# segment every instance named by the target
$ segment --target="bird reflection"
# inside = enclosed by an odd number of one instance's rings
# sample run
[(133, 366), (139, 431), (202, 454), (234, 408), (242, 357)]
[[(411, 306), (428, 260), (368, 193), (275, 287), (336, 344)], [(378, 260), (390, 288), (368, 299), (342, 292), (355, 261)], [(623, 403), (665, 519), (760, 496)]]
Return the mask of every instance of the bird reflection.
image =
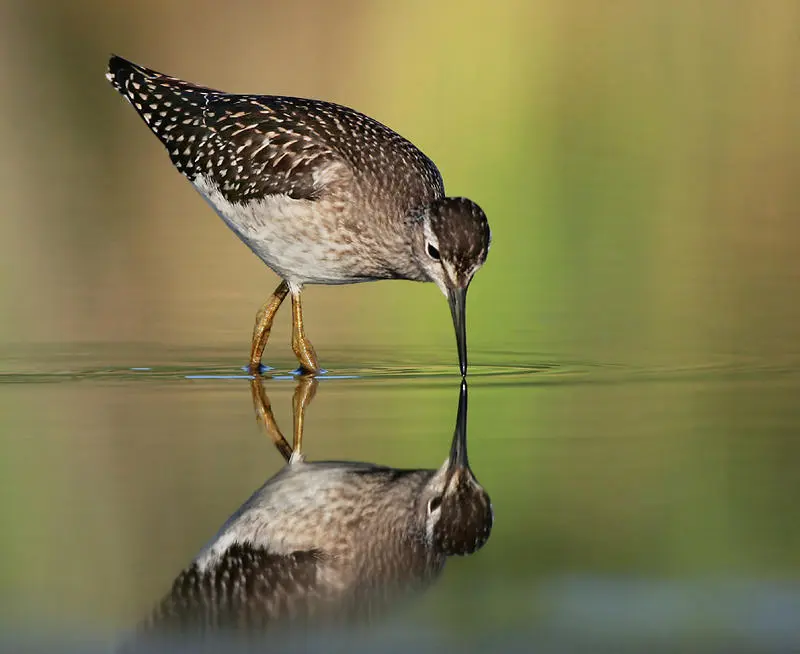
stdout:
[(304, 412), (316, 392), (317, 380), (303, 377), (294, 394), (294, 446), (288, 445), (273, 416), (270, 402), (258, 376), (251, 385), (256, 414), (287, 464), (264, 484), (231, 517), (174, 582), (172, 588), (147, 621), (145, 628), (204, 632), (215, 629), (260, 630), (273, 626), (360, 620), (380, 614), (398, 600), (429, 585), (440, 574), (448, 556), (472, 554), (482, 547), (490, 536), (493, 520), (490, 498), (471, 471), (467, 455), (467, 383), (462, 380), (455, 431), (446, 461), (437, 469), (398, 469), (368, 463), (343, 461), (307, 462), (301, 452)]

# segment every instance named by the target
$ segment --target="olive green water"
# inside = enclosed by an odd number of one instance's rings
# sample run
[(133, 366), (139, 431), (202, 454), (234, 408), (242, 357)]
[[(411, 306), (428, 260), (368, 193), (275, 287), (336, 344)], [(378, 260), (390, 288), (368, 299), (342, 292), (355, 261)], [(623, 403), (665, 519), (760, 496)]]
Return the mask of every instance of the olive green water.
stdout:
[[(447, 651), (456, 642), (473, 651), (624, 652), (800, 652), (800, 263), (800, 113), (798, 4), (790, 2), (675, 2), (563, 0), (439, 3), (305, 0), (286, 4), (241, 0), (226, 14), (218, 3), (0, 0), (3, 95), (0, 111), (0, 650), (101, 651), (137, 622), (232, 511), (282, 463), (255, 422), (247, 380), (241, 377), (254, 314), (278, 280), (238, 241), (170, 165), (163, 149), (102, 77), (109, 51), (199, 83), (234, 91), (283, 93), (338, 101), (374, 116), (416, 142), (440, 166), (449, 194), (470, 196), (484, 208), (493, 230), (492, 250), (469, 293), (470, 462), (493, 499), (497, 522), (487, 546), (471, 558), (449, 562), (443, 577), (423, 598), (363, 634), (303, 634), (298, 648), (361, 650)], [(305, 292), (306, 329), (329, 373), (308, 412), (305, 448), (310, 459), (343, 458), (412, 467), (437, 467), (445, 457), (453, 429), (458, 389), (455, 346), (446, 303), (433, 285), (387, 282)], [(289, 432), (292, 390), (288, 312), (281, 311), (265, 356), (279, 377), (265, 383), (279, 422)]]
[[(357, 637), (367, 639), (391, 627), (413, 643), (498, 642), (617, 648), (638, 646), (644, 651), (750, 645), (754, 651), (791, 651), (800, 644), (800, 523), (797, 519), (800, 373), (794, 361), (719, 360), (702, 365), (670, 368), (569, 360), (537, 353), (491, 354), (475, 348), (470, 375), (470, 452), (473, 469), (493, 499), (497, 522), (488, 545), (473, 557), (451, 561), (439, 583), (415, 604)], [(76, 639), (110, 639), (139, 620), (228, 515), (283, 462), (257, 426), (238, 351), (185, 350), (126, 345), (117, 352), (105, 347), (60, 348), (58, 356), (8, 354), (0, 388), (3, 405), (0, 450), (4, 497), (0, 545), (4, 620), (24, 632), (56, 627)], [(332, 378), (323, 380), (307, 415), (305, 446), (307, 457), (365, 460), (403, 467), (436, 467), (446, 456), (454, 423), (458, 384), (454, 366), (419, 365), (431, 352), (398, 352), (382, 360), (380, 352), (331, 351), (326, 358)], [(292, 381), (280, 372), (264, 383), (279, 421), (290, 434)]]

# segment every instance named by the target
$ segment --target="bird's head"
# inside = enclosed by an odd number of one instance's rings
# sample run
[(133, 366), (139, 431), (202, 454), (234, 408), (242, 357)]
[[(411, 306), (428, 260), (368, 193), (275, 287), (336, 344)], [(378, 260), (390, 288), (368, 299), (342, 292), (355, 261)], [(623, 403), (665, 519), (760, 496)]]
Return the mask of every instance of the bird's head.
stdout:
[(437, 200), (427, 206), (421, 215), (413, 244), (414, 254), (420, 267), (429, 281), (434, 282), (448, 299), (456, 333), (460, 367), (462, 375), (466, 375), (467, 367), (466, 321), (465, 310), (467, 289), (475, 273), (485, 262), (490, 247), (491, 237), (487, 219), (481, 208), (469, 199), (445, 197)]
[(479, 483), (470, 468), (467, 453), (467, 389), (466, 380), (462, 378), (457, 422), (449, 457), (426, 485), (420, 497), (419, 512), (424, 515), (425, 539), (435, 551), (446, 556), (472, 554), (482, 547), (489, 538), (493, 523), (493, 510), (489, 495)]

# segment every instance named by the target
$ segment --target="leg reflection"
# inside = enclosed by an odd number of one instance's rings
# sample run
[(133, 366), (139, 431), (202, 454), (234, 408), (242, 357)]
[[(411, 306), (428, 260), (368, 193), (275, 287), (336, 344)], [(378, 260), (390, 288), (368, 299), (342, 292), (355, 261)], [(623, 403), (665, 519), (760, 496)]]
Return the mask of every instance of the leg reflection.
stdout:
[(305, 412), (316, 393), (318, 382), (315, 378), (306, 376), (299, 378), (297, 386), (293, 395), (293, 446), (289, 445), (275, 419), (272, 410), (269, 398), (264, 388), (261, 375), (254, 375), (250, 382), (252, 398), (257, 420), (263, 427), (270, 439), (287, 462), (303, 460), (302, 447)]
[(302, 443), (304, 424), (305, 410), (310, 404), (316, 394), (318, 383), (316, 378), (308, 376), (301, 377), (293, 395), (293, 427), (294, 431), (293, 454), (293, 459), (303, 459)]

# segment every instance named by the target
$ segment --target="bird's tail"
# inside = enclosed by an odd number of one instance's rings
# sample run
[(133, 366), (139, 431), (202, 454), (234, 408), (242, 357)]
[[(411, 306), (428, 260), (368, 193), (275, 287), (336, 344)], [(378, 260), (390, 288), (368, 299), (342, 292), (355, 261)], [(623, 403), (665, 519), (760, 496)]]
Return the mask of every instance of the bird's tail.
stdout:
[(109, 61), (106, 77), (115, 89), (130, 103), (156, 136), (169, 148), (173, 142), (194, 132), (199, 136), (203, 129), (198, 118), (202, 116), (204, 106), (209, 95), (219, 92), (211, 88), (199, 86), (136, 64), (113, 54)]
[(141, 85), (146, 82), (156, 77), (157, 73), (128, 61), (121, 57), (112, 54), (109, 60), (106, 77), (115, 89), (127, 97), (130, 97), (129, 88), (131, 83), (135, 81)]
[(113, 87), (131, 102), (140, 99), (147, 99), (147, 94), (168, 90), (174, 93), (178, 92), (185, 95), (196, 94), (204, 94), (217, 91), (211, 88), (198, 85), (178, 79), (134, 63), (116, 55), (112, 55), (109, 60), (106, 77)]

